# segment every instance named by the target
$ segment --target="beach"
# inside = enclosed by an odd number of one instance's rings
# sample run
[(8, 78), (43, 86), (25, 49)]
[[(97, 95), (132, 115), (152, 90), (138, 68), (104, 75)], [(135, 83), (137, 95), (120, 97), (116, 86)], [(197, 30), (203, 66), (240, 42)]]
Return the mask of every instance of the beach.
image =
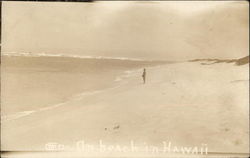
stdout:
[(142, 61), (118, 59), (86, 58), (73, 57), (41, 55), (39, 56), (31, 56), (26, 54), (22, 55), (11, 55), (2, 55), (2, 75), (1, 79), (2, 83), (2, 118), (10, 119), (31, 113), (31, 112), (45, 108), (50, 108), (58, 104), (63, 103), (79, 95), (93, 93), (117, 86), (117, 84), (125, 78), (130, 76), (133, 71), (138, 71), (138, 69), (144, 66), (150, 66), (160, 64), (161, 62)]
[(29, 2), (3, 1), (2, 5), (1, 46), (1, 158), (78, 158), (82, 157), (119, 158), (244, 158), (250, 157), (249, 142), (249, 10), (249, 3), (245, 1), (118, 1), (69, 0), (52, 2)]
[[(73, 97), (64, 100), (56, 106), (42, 110), (38, 110), (27, 115), (13, 119), (7, 120), (2, 122), (2, 150), (9, 151), (46, 151), (45, 147), (47, 143), (54, 142), (61, 144), (72, 149), (76, 146), (77, 142), (82, 141), (89, 144), (97, 145), (101, 141), (106, 144), (113, 144), (124, 145), (128, 144), (132, 141), (139, 145), (143, 145), (161, 146), (163, 142), (170, 142), (176, 146), (185, 146), (192, 147), (206, 145), (209, 153), (249, 153), (249, 132), (248, 127), (249, 107), (248, 105), (249, 101), (248, 94), (249, 80), (248, 76), (249, 68), (249, 64), (238, 66), (233, 63), (218, 63), (210, 65), (204, 65), (199, 62), (182, 62), (178, 63), (153, 65), (142, 65), (134, 67), (133, 71), (125, 70), (119, 71), (113, 76), (112, 80), (108, 80), (116, 83), (100, 89), (86, 90)], [(147, 66), (147, 71), (146, 84), (143, 84), (141, 76), (143, 67)], [(117, 74), (121, 75), (126, 71), (124, 78), (116, 78)], [(75, 83), (75, 87), (80, 86), (80, 81)], [(67, 92), (69, 87), (65, 87)]]

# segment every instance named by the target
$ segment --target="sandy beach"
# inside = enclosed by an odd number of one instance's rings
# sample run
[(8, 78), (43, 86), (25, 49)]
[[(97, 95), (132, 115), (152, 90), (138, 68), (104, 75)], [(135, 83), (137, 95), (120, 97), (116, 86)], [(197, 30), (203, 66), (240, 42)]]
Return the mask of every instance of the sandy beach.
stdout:
[(245, 1), (107, 1), (81, 0), (63, 0), (52, 2), (32, 1), (27, 2), (9, 1), (2, 1), (1, 33), (1, 158), (71, 158), (90, 157), (111, 158), (161, 158), (246, 158), (250, 156), (249, 145), (249, 14), (249, 3)]
[(113, 144), (124, 145), (129, 144), (131, 140), (140, 145), (162, 146), (163, 141), (170, 142), (176, 146), (200, 146), (205, 144), (211, 153), (249, 153), (249, 143), (248, 118), (249, 114), (248, 97), (249, 78), (248, 77), (249, 65), (236, 66), (234, 63), (219, 63), (211, 65), (202, 65), (201, 62), (185, 62), (181, 63), (163, 65), (147, 68), (147, 77), (146, 84), (142, 84), (141, 71), (135, 71), (128, 77), (120, 81), (116, 86), (100, 91), (79, 96), (68, 100), (56, 107), (49, 109), (32, 113), (26, 116), (13, 120), (2, 122), (2, 150), (9, 151), (46, 151), (45, 145), (51, 142), (55, 142), (71, 149), (75, 149), (77, 142), (82, 141), (89, 144), (96, 145), (101, 141), (106, 144)]

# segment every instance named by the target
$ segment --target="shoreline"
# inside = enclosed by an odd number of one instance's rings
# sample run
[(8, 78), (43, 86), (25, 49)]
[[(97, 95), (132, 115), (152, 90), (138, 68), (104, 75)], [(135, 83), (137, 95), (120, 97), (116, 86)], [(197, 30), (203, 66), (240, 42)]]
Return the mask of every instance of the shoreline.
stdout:
[(13, 114), (1, 115), (1, 122), (11, 121), (14, 120), (18, 119), (22, 117), (25, 117), (32, 114), (43, 111), (48, 110), (50, 110), (58, 107), (68, 103), (69, 102), (76, 100), (82, 99), (86, 96), (94, 95), (96, 94), (105, 92), (112, 89), (118, 88), (123, 85), (126, 79), (132, 76), (140, 70), (142, 69), (140, 68), (141, 69), (137, 69), (127, 70), (123, 71), (120, 75), (116, 76), (116, 78), (113, 82), (113, 84), (108, 87), (107, 87), (100, 89), (84, 91), (79, 93), (74, 94), (66, 100), (63, 102), (56, 103), (52, 105), (48, 105), (41, 108), (35, 109), (30, 109), (26, 111), (23, 111), (17, 112)]
[(2, 97), (2, 112), (5, 116), (1, 118), (6, 118), (6, 114), (14, 118), (25, 115), (34, 110), (38, 110), (66, 102), (78, 95), (91, 93), (115, 86), (117, 84), (124, 78), (129, 77), (133, 71), (138, 71), (138, 69), (147, 66), (153, 66), (148, 63), (143, 63), (136, 61), (129, 61), (123, 60), (121, 64), (119, 61), (107, 59), (78, 59), (55, 57), (57, 58), (42, 56), (44, 57), (26, 57), (22, 56), (16, 57), (8, 57), (0, 56), (4, 59), (1, 67), (2, 73), (2, 78), (1, 80), (3, 85), (1, 89), (4, 95)]

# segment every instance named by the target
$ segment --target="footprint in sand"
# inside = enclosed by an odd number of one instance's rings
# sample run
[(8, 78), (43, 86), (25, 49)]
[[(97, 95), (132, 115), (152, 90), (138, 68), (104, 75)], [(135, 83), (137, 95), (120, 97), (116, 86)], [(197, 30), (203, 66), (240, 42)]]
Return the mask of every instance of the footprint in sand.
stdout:
[(228, 122), (221, 122), (220, 125), (220, 131), (225, 132), (227, 132), (231, 130), (232, 129), (228, 128)]
[(235, 144), (233, 145), (238, 145), (242, 144), (242, 141), (238, 139), (233, 142)]
[[(120, 125), (115, 125), (114, 127), (113, 125), (113, 130), (118, 130), (120, 127)], [(106, 131), (109, 129), (106, 127), (103, 129)]]
[(225, 130), (227, 132), (231, 130), (228, 128), (224, 128), (224, 132)]
[(113, 129), (116, 130), (120, 128), (120, 126), (118, 125), (116, 126), (114, 126)]
[(231, 129), (226, 127), (222, 127), (221, 126), (220, 131), (225, 132), (229, 132), (230, 130)]

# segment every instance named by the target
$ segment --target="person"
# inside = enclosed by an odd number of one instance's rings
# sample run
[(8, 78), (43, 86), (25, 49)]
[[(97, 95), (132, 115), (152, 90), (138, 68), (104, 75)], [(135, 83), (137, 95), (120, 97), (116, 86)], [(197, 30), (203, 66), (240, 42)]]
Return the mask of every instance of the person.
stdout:
[(143, 80), (144, 85), (146, 81), (146, 69), (144, 67), (142, 76)]

